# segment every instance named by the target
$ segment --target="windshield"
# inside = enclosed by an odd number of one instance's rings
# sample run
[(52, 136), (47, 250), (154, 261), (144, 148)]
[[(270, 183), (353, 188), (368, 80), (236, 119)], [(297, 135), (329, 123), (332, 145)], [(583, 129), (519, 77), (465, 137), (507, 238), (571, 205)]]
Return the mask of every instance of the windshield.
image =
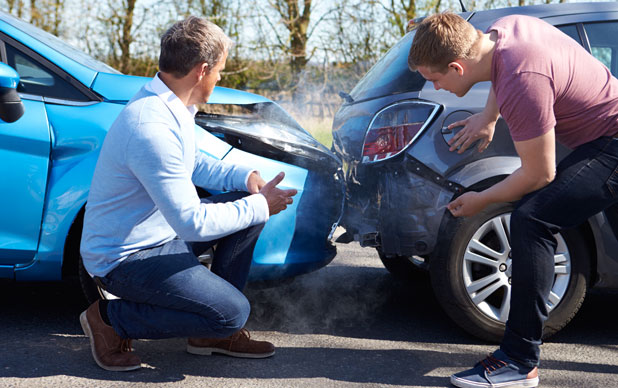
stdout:
[(0, 12), (0, 19), (5, 22), (20, 30), (55, 50), (77, 62), (98, 72), (119, 73), (119, 72), (106, 64), (95, 59), (70, 45), (53, 35), (15, 17), (5, 12)]
[(409, 51), (415, 32), (415, 30), (406, 35), (381, 58), (358, 83), (354, 89), (350, 92), (350, 96), (355, 100), (361, 100), (399, 93), (421, 90), (426, 81), (418, 72), (413, 72), (408, 68), (407, 59)]

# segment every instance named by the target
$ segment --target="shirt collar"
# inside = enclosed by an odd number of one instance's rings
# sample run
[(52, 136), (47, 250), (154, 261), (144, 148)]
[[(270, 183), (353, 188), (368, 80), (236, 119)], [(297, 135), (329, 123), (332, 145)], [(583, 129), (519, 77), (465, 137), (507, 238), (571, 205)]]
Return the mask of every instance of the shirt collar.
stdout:
[(160, 78), (158, 72), (153, 79), (146, 85), (146, 89), (158, 96), (166, 105), (179, 122), (190, 122), (192, 126), (194, 123), (194, 118), (197, 112), (197, 108), (193, 105), (189, 106), (185, 106), (182, 102), (168, 87)]

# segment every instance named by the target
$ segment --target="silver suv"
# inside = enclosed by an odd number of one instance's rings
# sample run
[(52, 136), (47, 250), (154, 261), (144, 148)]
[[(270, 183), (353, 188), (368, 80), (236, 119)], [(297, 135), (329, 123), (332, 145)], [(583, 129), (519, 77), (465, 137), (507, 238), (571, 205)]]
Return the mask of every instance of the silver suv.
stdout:
[[(490, 87), (489, 83), (476, 84), (462, 99), (442, 90), (437, 91), (417, 73), (409, 72), (406, 59), (414, 36), (413, 29), (382, 57), (349, 94), (335, 117), (333, 128), (333, 151), (342, 158), (346, 184), (346, 207), (342, 223), (347, 232), (339, 238), (339, 242), (359, 241), (362, 246), (376, 248), (386, 268), (399, 277), (413, 280), (420, 270), (428, 270), (435, 295), (443, 308), (454, 321), (471, 334), (490, 341), (498, 341), (502, 335), (510, 304), (510, 264), (509, 223), (512, 203), (496, 204), (474, 217), (455, 219), (445, 207), (456, 196), (466, 191), (484, 189), (509, 175), (521, 165), (504, 121), (498, 121), (493, 143), (481, 154), (474, 146), (462, 153), (450, 152), (447, 142), (459, 128), (448, 130), (448, 125), (482, 110)], [(555, 258), (555, 278), (548, 304), (550, 311), (544, 336), (554, 334), (569, 322), (581, 306), (587, 289), (591, 287), (618, 288), (618, 206), (596, 215), (575, 229), (564, 231), (557, 236), (558, 246)], [(511, 14), (524, 14), (539, 17), (554, 25), (582, 45), (609, 68), (615, 77), (618, 73), (618, 3), (571, 3), (508, 8), (460, 14), (483, 32), (498, 18)], [(568, 149), (558, 146), (558, 160), (570, 153)]]

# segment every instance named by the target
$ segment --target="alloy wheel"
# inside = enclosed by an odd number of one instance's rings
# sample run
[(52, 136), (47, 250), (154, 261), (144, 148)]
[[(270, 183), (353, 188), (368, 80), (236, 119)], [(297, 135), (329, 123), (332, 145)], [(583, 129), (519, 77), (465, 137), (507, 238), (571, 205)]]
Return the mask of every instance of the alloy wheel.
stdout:
[[(475, 306), (484, 314), (490, 318), (505, 323), (509, 315), (511, 292), (511, 267), (512, 263), (510, 239), (510, 219), (511, 213), (505, 213), (492, 218), (483, 224), (472, 237), (466, 247), (463, 262), (463, 280), (467, 294)], [(554, 257), (554, 280), (547, 303), (548, 311), (554, 309), (562, 300), (567, 290), (571, 273), (571, 257), (566, 242), (560, 234), (556, 234), (557, 248)]]

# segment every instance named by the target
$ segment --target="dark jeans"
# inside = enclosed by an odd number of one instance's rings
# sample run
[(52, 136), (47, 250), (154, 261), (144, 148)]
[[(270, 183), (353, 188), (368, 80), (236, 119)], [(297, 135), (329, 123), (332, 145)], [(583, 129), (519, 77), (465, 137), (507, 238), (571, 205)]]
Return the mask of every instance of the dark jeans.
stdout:
[(540, 348), (543, 326), (548, 314), (546, 303), (554, 280), (554, 256), (557, 240), (552, 236), (563, 228), (571, 228), (581, 224), (595, 214), (618, 202), (618, 139), (603, 137), (580, 146), (559, 163), (555, 179), (549, 185), (522, 198), (518, 203), (511, 217), (512, 275), (512, 290), (510, 311), (501, 348), (509, 356), (531, 366), (538, 365), (540, 357)]
[[(113, 327), (122, 338), (153, 339), (177, 337), (226, 337), (240, 330), (245, 324), (250, 312), (250, 306), (242, 291), (246, 283), (255, 244), (264, 225), (260, 224), (210, 242), (186, 242), (177, 238), (163, 245), (136, 252), (100, 280), (107, 290), (122, 299), (109, 301), (108, 314)], [(229, 202), (240, 198), (248, 194), (233, 192), (210, 197), (203, 202)], [(198, 261), (197, 256), (217, 244), (210, 271)]]

